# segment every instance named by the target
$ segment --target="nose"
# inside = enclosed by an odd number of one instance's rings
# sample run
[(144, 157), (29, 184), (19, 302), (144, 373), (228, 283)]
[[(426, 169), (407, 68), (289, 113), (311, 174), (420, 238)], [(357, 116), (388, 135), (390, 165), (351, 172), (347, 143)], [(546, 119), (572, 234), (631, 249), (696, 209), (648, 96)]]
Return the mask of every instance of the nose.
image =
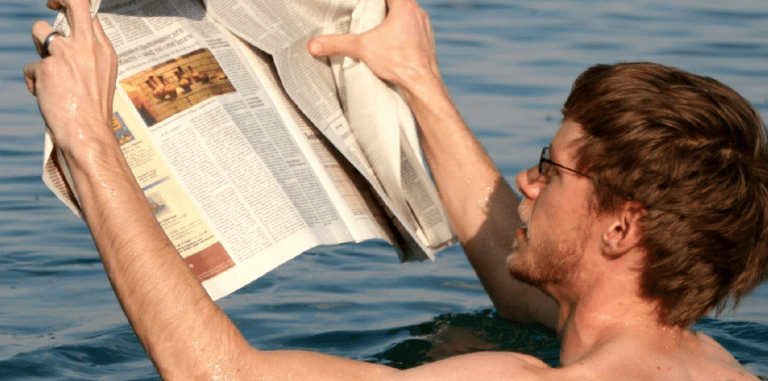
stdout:
[(524, 198), (533, 199), (537, 198), (540, 190), (542, 182), (538, 180), (540, 175), (538, 171), (538, 166), (534, 166), (521, 172), (516, 176), (515, 181), (516, 186), (522, 194)]

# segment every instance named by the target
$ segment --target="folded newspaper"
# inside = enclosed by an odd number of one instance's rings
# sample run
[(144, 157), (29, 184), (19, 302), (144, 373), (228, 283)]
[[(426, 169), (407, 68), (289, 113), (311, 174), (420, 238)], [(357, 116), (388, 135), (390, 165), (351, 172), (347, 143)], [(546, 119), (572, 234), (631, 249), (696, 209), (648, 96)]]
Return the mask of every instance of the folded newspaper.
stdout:
[[(123, 152), (156, 217), (173, 244), (214, 299), (223, 297), (303, 252), (316, 246), (377, 239), (385, 240), (397, 248), (402, 260), (425, 259), (456, 241), (456, 237), (422, 160), (414, 120), (401, 94), (375, 77), (365, 65), (348, 57), (314, 58), (305, 49), (311, 37), (331, 33), (361, 33), (379, 25), (385, 14), (385, 0), (206, 0), (92, 0), (92, 13), (98, 16), (118, 55), (118, 75), (112, 127)], [(47, 133), (43, 180), (76, 214), (81, 215), (76, 193), (68, 185), (69, 170)], [(67, 35), (67, 19), (60, 14), (53, 27)]]

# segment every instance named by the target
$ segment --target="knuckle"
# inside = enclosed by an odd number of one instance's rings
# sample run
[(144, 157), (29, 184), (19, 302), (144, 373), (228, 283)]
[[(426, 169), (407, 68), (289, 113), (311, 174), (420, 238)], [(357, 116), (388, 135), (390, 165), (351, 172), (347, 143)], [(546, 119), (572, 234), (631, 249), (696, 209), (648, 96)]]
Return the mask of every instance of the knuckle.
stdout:
[(72, 60), (80, 58), (76, 51), (73, 51), (72, 47), (67, 44), (59, 43), (61, 44), (56, 45), (56, 49), (55, 53), (57, 57), (49, 57), (52, 58), (56, 58), (56, 60), (48, 60), (51, 62), (60, 60), (63, 62), (69, 62)]
[(55, 60), (50, 58), (46, 58), (40, 62), (39, 69), (39, 73), (44, 74), (49, 73), (53, 71), (56, 65)]
[(99, 42), (97, 48), (99, 53), (101, 57), (110, 59), (111, 60), (116, 60), (116, 53), (112, 45), (109, 40), (104, 40)]
[(108, 39), (104, 39), (103, 44), (103, 49), (107, 51), (109, 55), (116, 58), (116, 52), (110, 40)]
[(53, 76), (56, 70), (56, 66), (53, 60), (47, 59), (41, 61), (41, 63), (36, 73), (37, 77), (41, 82), (46, 82), (47, 77)]
[(420, 13), (422, 10), (418, 4), (414, 1), (411, 1), (406, 3), (408, 11), (414, 13)]
[(369, 46), (372, 46), (372, 42), (373, 36), (368, 34), (364, 34), (360, 35), (356, 35), (350, 42), (350, 45), (353, 50), (358, 52), (362, 55), (367, 56), (370, 52)]
[(103, 61), (108, 63), (112, 65), (117, 63), (117, 57), (113, 49), (106, 49), (102, 50), (101, 57), (100, 57)]

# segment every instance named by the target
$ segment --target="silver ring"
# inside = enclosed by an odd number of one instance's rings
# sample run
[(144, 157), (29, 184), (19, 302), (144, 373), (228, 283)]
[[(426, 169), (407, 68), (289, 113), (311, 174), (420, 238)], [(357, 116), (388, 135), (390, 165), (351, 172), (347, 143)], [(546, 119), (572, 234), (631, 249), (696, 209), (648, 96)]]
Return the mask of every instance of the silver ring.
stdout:
[(60, 33), (56, 31), (53, 31), (45, 38), (42, 44), (42, 51), (44, 55), (50, 55), (49, 48), (50, 43), (54, 40), (55, 37), (60, 35)]

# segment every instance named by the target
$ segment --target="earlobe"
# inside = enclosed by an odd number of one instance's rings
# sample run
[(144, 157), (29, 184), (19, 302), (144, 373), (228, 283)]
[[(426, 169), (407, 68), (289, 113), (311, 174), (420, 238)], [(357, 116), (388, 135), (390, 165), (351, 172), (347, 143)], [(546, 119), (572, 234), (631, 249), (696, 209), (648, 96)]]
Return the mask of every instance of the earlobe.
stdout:
[(616, 213), (615, 218), (606, 228), (601, 238), (601, 243), (603, 255), (610, 259), (617, 259), (640, 244), (642, 235), (642, 230), (640, 224), (640, 220), (646, 211), (638, 202), (626, 202), (618, 213)]
[(615, 220), (604, 230), (601, 241), (602, 251), (603, 255), (611, 259), (617, 259), (626, 251), (622, 249), (624, 239), (627, 232), (620, 220)]

